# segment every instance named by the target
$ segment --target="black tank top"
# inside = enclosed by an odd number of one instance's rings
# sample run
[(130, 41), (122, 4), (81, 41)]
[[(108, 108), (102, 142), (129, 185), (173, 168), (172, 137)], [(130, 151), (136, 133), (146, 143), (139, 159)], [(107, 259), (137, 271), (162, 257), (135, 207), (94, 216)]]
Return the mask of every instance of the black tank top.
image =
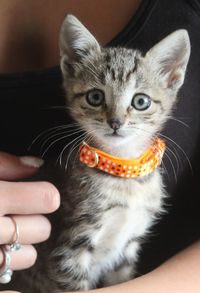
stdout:
[[(167, 142), (171, 149), (165, 157), (164, 161), (169, 175), (164, 175), (165, 184), (170, 196), (166, 206), (168, 212), (155, 226), (149, 239), (144, 243), (141, 258), (139, 271), (143, 273), (153, 268), (186, 246), (198, 239), (200, 235), (200, 151), (200, 63), (200, 0), (178, 0), (174, 1), (162, 0), (144, 0), (136, 13), (126, 27), (108, 44), (114, 46), (119, 45), (142, 50), (144, 53), (164, 37), (177, 29), (184, 28), (188, 30), (192, 44), (191, 56), (184, 85), (179, 93), (180, 99), (174, 112), (174, 120), (169, 120), (162, 134), (168, 137)], [(0, 75), (0, 94), (1, 98), (0, 117), (0, 150), (20, 155), (28, 154), (39, 155), (39, 147), (34, 145), (29, 153), (27, 150), (28, 146), (39, 133), (51, 127), (69, 123), (70, 119), (60, 108), (52, 108), (56, 106), (64, 106), (64, 95), (61, 85), (62, 81), (59, 66), (46, 70), (16, 74)], [(49, 151), (46, 157), (56, 156), (62, 148), (62, 144), (56, 143)], [(190, 160), (193, 170), (192, 172), (189, 162)]]

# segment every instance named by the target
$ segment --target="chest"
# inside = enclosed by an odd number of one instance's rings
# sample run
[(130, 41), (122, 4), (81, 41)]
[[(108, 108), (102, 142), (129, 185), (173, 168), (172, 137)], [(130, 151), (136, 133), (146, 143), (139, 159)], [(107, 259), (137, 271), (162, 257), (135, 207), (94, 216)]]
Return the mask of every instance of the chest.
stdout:
[(129, 180), (120, 180), (116, 178), (110, 178), (103, 176), (98, 178), (98, 182), (94, 185), (94, 192), (93, 196), (96, 196), (96, 200), (95, 204), (100, 207), (101, 215), (98, 225), (99, 228), (92, 232), (92, 242), (95, 247), (99, 246), (108, 249), (113, 248), (119, 250), (123, 249), (123, 248), (130, 239), (139, 237), (145, 233), (148, 228), (152, 223), (154, 216), (161, 210), (163, 194), (162, 183), (159, 173), (158, 173), (149, 180), (145, 182), (141, 182)]
[(134, 208), (125, 208), (118, 206), (112, 208), (103, 214), (100, 223), (101, 228), (96, 231), (92, 234), (92, 242), (94, 246), (100, 250), (103, 248), (105, 250), (111, 250), (121, 251), (125, 247), (127, 242), (133, 238), (137, 238), (144, 234), (146, 230), (152, 222), (152, 217), (150, 213), (144, 208), (138, 210)]

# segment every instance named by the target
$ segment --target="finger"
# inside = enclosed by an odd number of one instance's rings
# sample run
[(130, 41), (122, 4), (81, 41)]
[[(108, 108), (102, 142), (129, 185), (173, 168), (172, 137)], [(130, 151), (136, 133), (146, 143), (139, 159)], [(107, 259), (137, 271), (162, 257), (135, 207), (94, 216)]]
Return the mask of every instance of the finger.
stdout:
[(0, 181), (0, 215), (11, 214), (35, 214), (50, 213), (54, 211), (59, 207), (60, 203), (60, 198), (58, 190), (51, 183), (45, 182), (10, 182)]
[(32, 175), (36, 172), (38, 168), (42, 166), (43, 162), (44, 161), (40, 159), (35, 157), (18, 157), (7, 153), (1, 152), (0, 153), (0, 179), (5, 180), (16, 180), (22, 178), (28, 177)]
[[(37, 253), (34, 247), (30, 245), (25, 245), (20, 248), (20, 250), (13, 252), (9, 252), (11, 257), (11, 261), (10, 268), (13, 270), (19, 270), (26, 269), (34, 265), (35, 262), (37, 257)], [(0, 268), (3, 264), (4, 260), (4, 256), (2, 251), (0, 248)]]
[[(18, 227), (19, 233), (19, 238), (18, 240), (20, 244), (33, 244), (45, 241), (49, 238), (51, 227), (50, 223), (46, 217), (39, 215), (32, 215), (28, 216), (14, 216), (12, 217), (16, 223)], [(16, 239), (16, 229), (15, 225), (13, 221), (10, 217), (0, 217), (0, 225), (1, 229), (0, 238), (0, 245), (5, 244), (9, 244), (13, 243)]]
[(18, 291), (0, 291), (2, 293), (21, 293)]

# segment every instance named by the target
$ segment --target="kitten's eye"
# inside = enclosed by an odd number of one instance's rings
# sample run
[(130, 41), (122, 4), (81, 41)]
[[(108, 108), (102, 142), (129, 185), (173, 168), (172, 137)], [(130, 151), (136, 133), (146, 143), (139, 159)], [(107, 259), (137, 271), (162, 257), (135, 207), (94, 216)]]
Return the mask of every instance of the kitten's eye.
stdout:
[(151, 104), (151, 99), (148, 95), (142, 94), (136, 94), (133, 98), (131, 104), (136, 110), (143, 111), (149, 108)]
[(97, 107), (103, 104), (105, 97), (105, 96), (104, 92), (98, 89), (94, 89), (86, 93), (86, 99), (88, 103), (89, 104), (95, 107)]

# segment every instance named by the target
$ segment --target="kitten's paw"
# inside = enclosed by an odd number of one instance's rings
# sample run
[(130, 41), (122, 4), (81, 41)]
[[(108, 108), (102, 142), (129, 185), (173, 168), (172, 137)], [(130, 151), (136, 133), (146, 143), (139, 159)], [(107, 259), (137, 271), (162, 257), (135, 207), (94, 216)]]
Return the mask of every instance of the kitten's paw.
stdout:
[(103, 279), (103, 287), (107, 287), (110, 286), (124, 282), (128, 281), (133, 278), (134, 274), (133, 267), (130, 265), (124, 265), (114, 271), (107, 272), (105, 277)]

